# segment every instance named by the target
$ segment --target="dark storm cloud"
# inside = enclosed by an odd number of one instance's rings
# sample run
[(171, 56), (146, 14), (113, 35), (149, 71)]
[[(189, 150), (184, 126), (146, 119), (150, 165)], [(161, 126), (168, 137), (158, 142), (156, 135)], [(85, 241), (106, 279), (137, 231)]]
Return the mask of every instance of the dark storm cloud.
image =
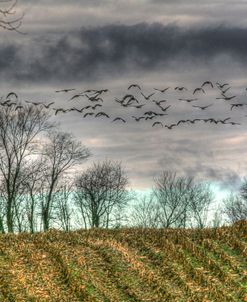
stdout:
[(12, 68), (13, 62), (15, 62), (18, 55), (17, 52), (17, 48), (12, 46), (4, 46), (0, 47), (0, 70), (7, 70), (11, 68)]
[[(185, 61), (192, 64), (217, 64), (217, 57), (221, 55), (228, 55), (234, 60), (247, 64), (247, 28), (231, 28), (223, 26), (191, 29), (185, 30), (173, 25), (165, 26), (159, 23), (153, 24), (142, 23), (133, 26), (121, 25), (112, 25), (94, 28), (83, 28), (79, 31), (71, 32), (60, 37), (40, 39), (32, 40), (29, 45), (21, 45), (0, 46), (1, 60), (1, 76), (8, 75), (15, 79), (45, 81), (53, 79), (70, 81), (92, 79), (103, 76), (117, 75), (129, 70), (158, 70), (165, 67), (169, 68), (170, 63), (181, 64)], [(11, 63), (16, 69), (10, 73), (9, 66), (6, 62)]]

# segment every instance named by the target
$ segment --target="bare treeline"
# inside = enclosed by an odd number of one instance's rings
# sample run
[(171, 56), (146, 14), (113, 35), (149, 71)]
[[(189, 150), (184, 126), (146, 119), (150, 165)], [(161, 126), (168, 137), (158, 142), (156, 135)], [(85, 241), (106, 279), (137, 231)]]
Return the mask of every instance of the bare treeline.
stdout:
[[(54, 227), (68, 231), (74, 228), (96, 228), (100, 227), (107, 228), (126, 226), (151, 227), (159, 228), (176, 227), (182, 228), (191, 227), (203, 228), (209, 225), (209, 208), (215, 199), (208, 183), (197, 183), (193, 178), (178, 176), (175, 172), (164, 171), (154, 179), (154, 185), (150, 194), (141, 199), (129, 189), (129, 179), (121, 163), (108, 160), (92, 164), (87, 170), (80, 165), (92, 155), (88, 148), (70, 134), (60, 131), (57, 125), (51, 122), (49, 110), (41, 106), (35, 106), (31, 104), (20, 106), (13, 104), (9, 106), (2, 106), (0, 113), (0, 233), (27, 231), (33, 233), (39, 231), (45, 231)], [(245, 181), (238, 197), (231, 197), (225, 201), (223, 210), (221, 210), (231, 223), (247, 219), (246, 204), (247, 186)]]

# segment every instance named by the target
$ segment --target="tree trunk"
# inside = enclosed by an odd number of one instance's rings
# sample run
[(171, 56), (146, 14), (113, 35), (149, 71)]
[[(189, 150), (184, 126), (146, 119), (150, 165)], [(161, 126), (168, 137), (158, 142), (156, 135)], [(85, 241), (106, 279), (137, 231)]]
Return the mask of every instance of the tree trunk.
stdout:
[(10, 201), (12, 200), (8, 201), (7, 208), (7, 216), (6, 214), (7, 222), (7, 228), (9, 233), (13, 233), (14, 229), (13, 231), (13, 218), (12, 205), (12, 201)]
[(0, 232), (4, 234), (5, 232), (2, 218), (0, 216)]
[(49, 218), (48, 209), (45, 209), (43, 212), (43, 228), (44, 232), (48, 231), (49, 229)]

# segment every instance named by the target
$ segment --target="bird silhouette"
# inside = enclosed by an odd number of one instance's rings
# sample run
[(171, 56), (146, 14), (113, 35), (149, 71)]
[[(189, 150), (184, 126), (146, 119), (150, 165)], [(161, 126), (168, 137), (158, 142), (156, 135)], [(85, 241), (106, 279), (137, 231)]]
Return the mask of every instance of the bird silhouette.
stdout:
[(151, 116), (149, 116), (145, 117), (145, 120), (151, 120), (157, 116), (155, 115)]
[(229, 87), (227, 88), (223, 91), (222, 89), (221, 93), (224, 97), (225, 95), (224, 94), (232, 87)]
[(149, 100), (151, 96), (152, 96), (156, 93), (152, 93), (146, 96), (147, 95), (144, 95), (141, 91), (141, 93), (146, 100)]
[(154, 88), (154, 90), (156, 90), (162, 93), (166, 92), (170, 87), (169, 87), (162, 89)]
[(94, 113), (92, 112), (88, 112), (84, 114), (83, 116), (85, 119), (85, 117), (94, 115)]
[(95, 117), (105, 116), (105, 117), (109, 118), (109, 115), (104, 112), (100, 112), (96, 114)]
[(214, 87), (212, 82), (210, 81), (206, 81), (200, 86), (203, 87), (206, 85), (209, 85), (213, 88)]
[(224, 124), (227, 120), (232, 119), (229, 117), (227, 118), (226, 118), (220, 121)]
[(150, 115), (148, 116), (155, 115), (159, 115), (155, 112), (151, 111), (148, 111), (143, 114), (145, 115)]
[(197, 87), (199, 88), (195, 88), (193, 92), (193, 96), (196, 92), (203, 92), (205, 95), (205, 90), (201, 87)]
[(62, 108), (57, 108), (59, 109), (54, 109), (55, 111), (55, 115), (56, 115), (60, 112), (66, 113), (68, 111)]
[(199, 99), (197, 98), (187, 99), (179, 98), (180, 101), (185, 101), (189, 103), (190, 102), (196, 101)]
[(124, 102), (124, 100), (120, 100), (117, 98), (113, 99), (118, 103), (123, 104)]
[(47, 104), (42, 103), (44, 104), (42, 104), (46, 109), (50, 109), (48, 108), (56, 102), (51, 102)]
[(95, 96), (90, 96), (86, 94), (85, 95), (88, 99), (89, 100), (92, 102), (98, 102), (99, 101), (103, 102), (103, 99), (99, 97)]
[(141, 119), (145, 119), (145, 117), (141, 116), (142, 117), (138, 117), (132, 116), (132, 118), (134, 118), (138, 123)]
[(184, 86), (182, 87), (181, 87), (178, 86), (173, 89), (175, 90), (182, 91), (186, 91), (189, 90), (185, 87)]
[[(129, 98), (126, 104), (124, 105), (128, 105), (126, 106), (133, 104), (133, 102), (135, 102), (139, 103), (137, 99), (133, 97), (134, 98)], [(123, 103), (122, 104), (123, 106)]]
[(237, 103), (239, 104), (231, 104), (231, 110), (235, 107), (242, 107), (246, 105), (247, 105), (247, 104), (241, 103)]
[(170, 130), (174, 127), (178, 125), (176, 124), (172, 124), (170, 125), (166, 125), (164, 126)]
[(16, 93), (15, 92), (11, 92), (7, 94), (6, 99), (7, 99), (12, 96), (14, 96), (17, 100), (18, 98), (18, 97)]
[(212, 118), (207, 118), (209, 119), (203, 119), (203, 120), (206, 124), (208, 122), (213, 123), (217, 123), (217, 121), (216, 120)]
[(198, 108), (202, 110), (204, 110), (213, 105), (214, 104), (209, 104), (211, 105), (203, 106), (192, 105), (192, 107)]
[(141, 90), (141, 87), (137, 84), (131, 84), (128, 88), (128, 90), (132, 88), (139, 88), (137, 89)]
[(97, 92), (97, 90), (93, 89), (89, 89), (84, 91), (83, 90), (82, 94), (93, 93)]
[(85, 108), (79, 109), (74, 107), (68, 110), (69, 111), (76, 111), (80, 113), (82, 113), (84, 109)]
[(192, 124), (193, 124), (198, 121), (201, 121), (203, 119), (197, 118), (192, 120), (188, 119), (186, 121), (191, 123)]
[(77, 98), (85, 96), (82, 94), (77, 94), (73, 96), (68, 100), (70, 101)]
[(96, 104), (90, 108), (92, 108), (92, 110), (94, 110), (98, 107), (102, 107), (102, 104)]
[(126, 119), (125, 121), (124, 119), (120, 117), (116, 117), (112, 122), (118, 121), (118, 120), (123, 122), (126, 123)]
[(158, 105), (160, 109), (164, 112), (168, 110), (171, 106), (172, 105), (168, 105), (168, 106), (164, 108), (160, 105)]
[(152, 127), (156, 127), (154, 126), (158, 125), (162, 126), (163, 129), (163, 125), (162, 122), (157, 121), (153, 123), (152, 126)]
[(57, 90), (55, 91), (56, 93), (63, 92), (67, 93), (68, 92), (76, 90), (77, 89), (71, 88), (73, 89), (67, 89)]
[(178, 126), (179, 124), (184, 123), (186, 123), (190, 120), (179, 120), (176, 125)]
[(237, 96), (232, 96), (228, 97), (224, 96), (225, 97), (217, 97), (216, 99), (230, 100), (236, 97)]
[(138, 104), (140, 105), (135, 105), (129, 107), (133, 107), (139, 109), (146, 105), (147, 104)]
[(157, 101), (158, 100), (153, 100), (154, 103), (158, 106), (162, 105), (161, 104), (161, 103), (166, 102), (167, 102), (167, 100), (163, 100)]
[(108, 92), (110, 90), (106, 89), (100, 89), (102, 90), (97, 90), (96, 89), (95, 94), (99, 94), (97, 95)]
[(230, 85), (227, 83), (221, 84), (218, 82), (216, 82), (217, 87), (221, 89), (225, 87), (224, 86)]
[(242, 125), (240, 123), (232, 122), (227, 122), (229, 123), (225, 123), (225, 124), (238, 125)]
[(137, 101), (138, 104), (140, 102), (135, 98), (136, 97), (131, 94), (126, 94), (122, 99), (122, 101), (126, 101), (124, 100), (129, 99)]
[(90, 105), (86, 105), (88, 106), (83, 107), (79, 110), (81, 110), (82, 113), (82, 111), (93, 107)]

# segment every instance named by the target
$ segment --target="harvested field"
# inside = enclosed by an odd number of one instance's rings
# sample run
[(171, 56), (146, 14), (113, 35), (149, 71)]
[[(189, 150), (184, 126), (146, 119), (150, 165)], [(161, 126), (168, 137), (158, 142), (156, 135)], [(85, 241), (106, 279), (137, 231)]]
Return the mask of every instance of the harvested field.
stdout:
[(109, 230), (102, 229), (80, 230), (67, 233), (55, 230), (44, 233), (30, 234), (29, 233), (0, 235), (0, 301), (89, 301), (115, 302), (134, 301), (152, 302), (175, 301), (183, 302), (188, 301), (208, 302), (213, 301), (229, 302), (240, 301), (247, 301), (247, 223), (215, 229), (194, 230), (182, 229), (131, 229)]

